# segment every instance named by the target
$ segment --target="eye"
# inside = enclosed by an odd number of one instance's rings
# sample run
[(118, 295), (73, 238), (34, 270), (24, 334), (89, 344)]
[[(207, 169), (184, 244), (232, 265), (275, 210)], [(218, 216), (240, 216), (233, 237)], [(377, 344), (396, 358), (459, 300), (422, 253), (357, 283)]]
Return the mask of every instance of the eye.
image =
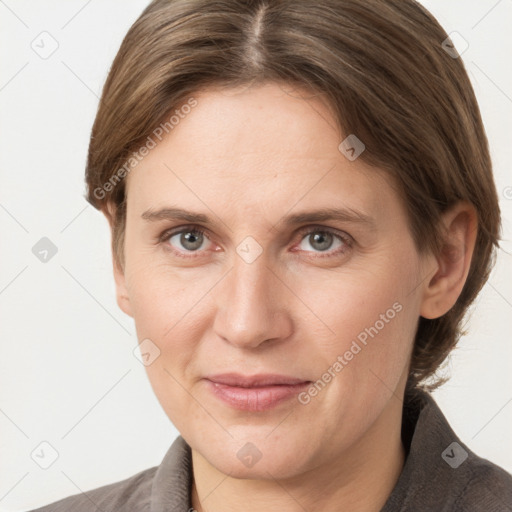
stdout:
[(204, 231), (193, 226), (186, 226), (173, 231), (167, 231), (163, 233), (159, 239), (161, 242), (171, 246), (171, 250), (179, 256), (189, 257), (182, 253), (195, 253), (205, 249), (204, 244), (209, 240)]
[[(299, 244), (299, 250), (301, 251), (317, 253), (318, 257), (329, 257), (343, 254), (352, 247), (352, 238), (347, 234), (331, 229), (323, 227), (308, 227), (299, 231), (302, 238)], [(173, 230), (166, 230), (159, 238), (159, 242), (163, 243), (166, 249), (181, 257), (187, 257), (200, 256), (201, 251), (206, 250), (207, 242), (211, 242), (204, 231), (196, 226), (183, 226)], [(308, 249), (307, 245), (313, 248), (313, 250)]]
[[(325, 255), (320, 253), (326, 253), (325, 256), (333, 256), (345, 253), (351, 246), (351, 239), (349, 235), (340, 233), (336, 230), (320, 227), (309, 227), (305, 230), (301, 230), (303, 237), (299, 245), (299, 249), (311, 252), (307, 247), (308, 246), (314, 248), (312, 252), (319, 253), (321, 257)], [(330, 250), (334, 247), (334, 250)]]

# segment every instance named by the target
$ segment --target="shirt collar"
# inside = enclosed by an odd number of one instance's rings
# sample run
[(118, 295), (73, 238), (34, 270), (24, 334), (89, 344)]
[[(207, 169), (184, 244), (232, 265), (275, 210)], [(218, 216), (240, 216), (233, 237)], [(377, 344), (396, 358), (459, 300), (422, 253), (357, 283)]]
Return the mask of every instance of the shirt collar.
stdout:
[(152, 487), (150, 512), (186, 512), (193, 507), (191, 505), (190, 495), (192, 483), (192, 460), (190, 447), (180, 434), (175, 440), (167, 452), (154, 477)]

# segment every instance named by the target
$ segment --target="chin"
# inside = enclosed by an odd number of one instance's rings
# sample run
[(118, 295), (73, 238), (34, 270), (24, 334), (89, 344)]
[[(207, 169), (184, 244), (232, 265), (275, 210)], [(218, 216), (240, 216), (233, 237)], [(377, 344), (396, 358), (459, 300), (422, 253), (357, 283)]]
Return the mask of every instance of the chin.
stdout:
[(228, 441), (204, 444), (204, 437), (199, 444), (195, 444), (194, 449), (213, 466), (219, 471), (234, 478), (245, 479), (258, 479), (287, 478), (295, 476), (306, 463), (307, 454), (303, 442), (297, 447), (286, 443), (286, 433), (284, 439), (269, 438), (267, 430), (256, 435), (235, 436)]

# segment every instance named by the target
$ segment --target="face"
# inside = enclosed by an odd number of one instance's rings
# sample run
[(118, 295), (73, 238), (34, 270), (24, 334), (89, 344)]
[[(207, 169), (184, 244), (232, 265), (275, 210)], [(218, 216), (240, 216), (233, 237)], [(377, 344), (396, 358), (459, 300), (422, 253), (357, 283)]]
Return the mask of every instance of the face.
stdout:
[[(401, 411), (401, 403), (392, 393), (403, 388), (421, 305), (421, 283), (424, 267), (411, 238), (404, 207), (388, 175), (367, 166), (360, 158), (349, 160), (338, 148), (342, 140), (327, 104), (288, 85), (269, 84), (234, 90), (209, 89), (193, 96), (198, 103), (129, 174), (127, 184), (127, 213), (124, 272), (116, 274), (119, 304), (135, 321), (138, 339), (151, 347), (147, 371), (152, 387), (165, 412), (190, 446), (219, 471), (242, 477), (265, 477), (269, 473), (285, 478), (304, 473), (340, 456), (346, 455), (384, 423), (391, 411)], [(176, 214), (178, 209), (204, 217), (188, 218)], [(311, 215), (320, 211), (328, 212), (324, 217)]]

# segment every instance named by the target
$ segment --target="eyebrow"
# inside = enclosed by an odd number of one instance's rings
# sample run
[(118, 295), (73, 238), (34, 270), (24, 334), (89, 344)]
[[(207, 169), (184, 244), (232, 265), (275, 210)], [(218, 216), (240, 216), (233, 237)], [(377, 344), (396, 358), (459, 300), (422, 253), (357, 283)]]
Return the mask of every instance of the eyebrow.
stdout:
[[(331, 220), (366, 226), (372, 231), (376, 230), (376, 223), (374, 219), (368, 215), (352, 208), (321, 208), (314, 210), (306, 211), (288, 215), (281, 219), (277, 224), (283, 224), (287, 227), (304, 223), (321, 222)], [(164, 220), (174, 221), (178, 220), (193, 223), (200, 223), (211, 226), (213, 222), (207, 215), (173, 207), (166, 207), (155, 211), (151, 209), (149, 209), (142, 213), (141, 218), (149, 222)]]

